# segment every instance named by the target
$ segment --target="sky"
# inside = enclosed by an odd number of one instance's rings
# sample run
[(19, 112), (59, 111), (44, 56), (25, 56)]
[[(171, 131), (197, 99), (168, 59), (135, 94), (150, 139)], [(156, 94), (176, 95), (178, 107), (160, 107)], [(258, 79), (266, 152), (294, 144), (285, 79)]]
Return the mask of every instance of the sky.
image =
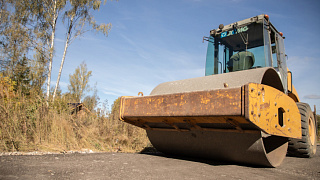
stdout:
[[(93, 88), (95, 82), (101, 102), (108, 101), (109, 109), (115, 100), (121, 96), (137, 96), (140, 91), (147, 95), (160, 83), (204, 76), (207, 44), (202, 42), (203, 36), (209, 36), (210, 30), (218, 28), (219, 24), (227, 25), (238, 21), (262, 14), (268, 14), (273, 25), (285, 35), (285, 51), (288, 56), (287, 63), (288, 67), (293, 73), (293, 83), (298, 92), (301, 102), (309, 103), (312, 109), (316, 104), (320, 113), (320, 54), (319, 44), (320, 40), (319, 30), (320, 26), (320, 1), (316, 0), (197, 0), (125, 0), (109, 1), (93, 14), (98, 23), (112, 23), (112, 28), (107, 37), (90, 31), (72, 43), (68, 50), (61, 78), (60, 85), (62, 92), (68, 92), (69, 75), (84, 61), (92, 72), (90, 79), (90, 84)], [(63, 52), (65, 35), (65, 27), (60, 25), (57, 30), (55, 56), (53, 61), (52, 78), (51, 85), (55, 85)]]

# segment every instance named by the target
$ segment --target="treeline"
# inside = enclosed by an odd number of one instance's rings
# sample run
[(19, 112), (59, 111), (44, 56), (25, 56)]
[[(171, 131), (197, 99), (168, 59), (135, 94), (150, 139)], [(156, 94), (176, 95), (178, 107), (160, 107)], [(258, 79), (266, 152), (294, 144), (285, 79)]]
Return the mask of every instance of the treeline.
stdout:
[[(100, 104), (96, 89), (89, 86), (89, 79), (92, 73), (88, 71), (85, 63), (81, 63), (69, 77), (68, 92), (62, 93), (59, 87), (59, 81), (63, 67), (63, 63), (67, 54), (67, 49), (73, 40), (88, 31), (97, 31), (107, 35), (112, 24), (96, 24), (92, 12), (98, 10), (103, 3), (99, 0), (18, 0), (0, 0), (0, 124), (0, 151), (67, 150), (86, 148), (107, 151), (111, 151), (119, 148), (125, 151), (134, 151), (140, 149), (146, 145), (148, 141), (144, 131), (123, 123), (117, 119), (116, 115), (119, 101), (115, 101), (110, 113), (106, 105)], [(58, 23), (62, 23), (66, 29), (65, 46), (58, 75), (57, 84), (53, 87), (51, 83), (52, 62), (55, 54), (55, 31)], [(85, 108), (77, 113), (73, 113), (72, 107), (67, 103), (83, 103)]]

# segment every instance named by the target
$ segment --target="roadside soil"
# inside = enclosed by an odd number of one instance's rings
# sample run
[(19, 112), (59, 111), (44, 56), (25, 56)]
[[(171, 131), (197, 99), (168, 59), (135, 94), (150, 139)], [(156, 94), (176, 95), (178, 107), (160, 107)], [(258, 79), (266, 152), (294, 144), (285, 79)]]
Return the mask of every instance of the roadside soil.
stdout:
[(318, 144), (317, 149), (317, 153), (314, 157), (309, 159), (303, 158), (286, 157), (281, 166), (274, 168), (269, 168), (248, 166), (237, 164), (222, 162), (166, 156), (157, 152), (150, 152), (146, 154), (114, 153), (82, 153), (60, 154), (32, 155), (8, 155), (0, 156), (0, 179), (269, 179), (320, 179), (320, 147)]

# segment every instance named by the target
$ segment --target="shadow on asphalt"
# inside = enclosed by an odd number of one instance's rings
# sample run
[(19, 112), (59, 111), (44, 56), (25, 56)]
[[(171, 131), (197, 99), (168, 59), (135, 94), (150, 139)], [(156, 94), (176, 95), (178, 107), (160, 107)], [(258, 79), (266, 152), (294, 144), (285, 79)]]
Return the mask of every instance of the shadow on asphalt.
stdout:
[(187, 157), (183, 156), (171, 155), (165, 154), (157, 150), (156, 148), (152, 147), (147, 147), (143, 149), (139, 154), (143, 154), (153, 156), (157, 156), (166, 158), (183, 160), (188, 161), (202, 163), (214, 166), (228, 166), (232, 165), (239, 166), (255, 168), (270, 168), (268, 167), (260, 166), (256, 165), (244, 164), (233, 162), (222, 161), (203, 159), (199, 158)]
[[(211, 160), (198, 158), (179, 156), (175, 155), (171, 155), (165, 154), (157, 150), (156, 148), (152, 147), (146, 147), (139, 153), (142, 154), (154, 156), (158, 156), (166, 158), (183, 160), (188, 161), (203, 163), (214, 166), (224, 166), (231, 165), (247, 167), (254, 168), (271, 168), (273, 167), (268, 167), (256, 165), (244, 164), (233, 162), (229, 162), (223, 161)], [(320, 144), (318, 141), (317, 146), (317, 153), (312, 158), (320, 156), (320, 152), (319, 154), (320, 148)], [(303, 157), (294, 157), (295, 158), (304, 159)], [(286, 155), (288, 156), (286, 157), (293, 157), (293, 156)]]

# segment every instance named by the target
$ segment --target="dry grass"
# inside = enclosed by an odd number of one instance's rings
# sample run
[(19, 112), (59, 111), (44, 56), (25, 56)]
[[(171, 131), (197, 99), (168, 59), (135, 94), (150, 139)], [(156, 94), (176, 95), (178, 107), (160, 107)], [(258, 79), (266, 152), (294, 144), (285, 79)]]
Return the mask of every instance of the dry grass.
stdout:
[[(0, 95), (0, 151), (52, 151), (57, 152), (62, 151), (86, 149), (90, 149), (94, 151), (110, 151), (133, 152), (141, 151), (149, 142), (144, 130), (122, 122), (115, 118), (117, 115), (106, 113), (106, 109), (98, 109), (92, 113), (81, 112), (72, 116), (66, 100), (58, 99), (54, 103), (50, 102), (48, 103), (38, 95), (30, 95), (27, 97), (21, 94), (14, 93), (16, 95)], [(117, 112), (115, 109), (113, 113)]]

